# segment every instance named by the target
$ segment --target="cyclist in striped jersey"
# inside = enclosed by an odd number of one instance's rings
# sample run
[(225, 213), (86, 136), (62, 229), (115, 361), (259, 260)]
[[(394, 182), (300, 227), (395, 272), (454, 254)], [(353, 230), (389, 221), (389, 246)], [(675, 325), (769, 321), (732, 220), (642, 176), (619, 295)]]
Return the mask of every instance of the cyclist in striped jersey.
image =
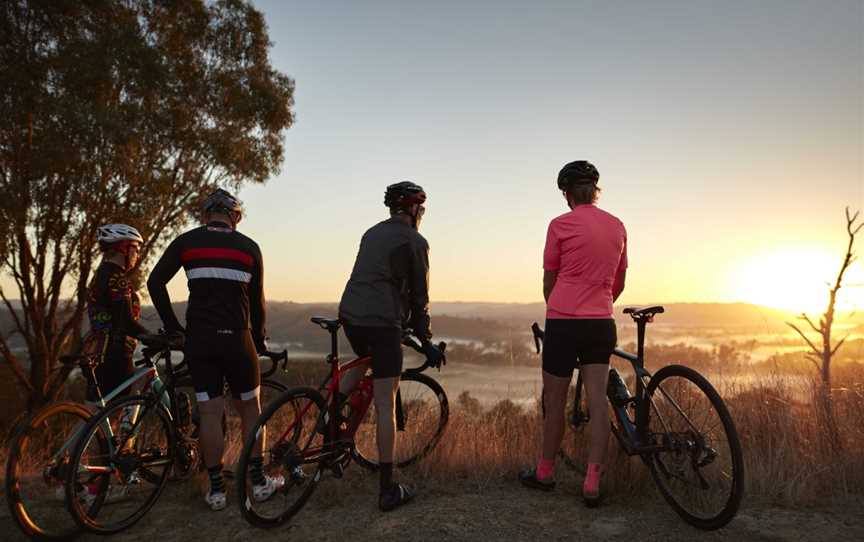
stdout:
[[(226, 380), (240, 415), (245, 439), (260, 413), (260, 376), (258, 354), (266, 351), (265, 302), (263, 291), (263, 263), (260, 249), (254, 241), (235, 230), (242, 216), (241, 202), (221, 188), (207, 197), (203, 209), (206, 224), (181, 235), (170, 244), (150, 275), (148, 282), (149, 293), (167, 331), (184, 331), (172, 308), (166, 285), (182, 266), (188, 279), (189, 296), (186, 317), (185, 357), (191, 372), (201, 415), (201, 440), (204, 458), (209, 471), (211, 486), (205, 500), (212, 510), (223, 510), (226, 505), (225, 483), (222, 475), (224, 446), (222, 419), (224, 408), (223, 390)], [(282, 477), (273, 478), (263, 475), (260, 448), (250, 467), (254, 498), (259, 501), (266, 500), (285, 484)], [(258, 445), (264, 447), (263, 434)]]

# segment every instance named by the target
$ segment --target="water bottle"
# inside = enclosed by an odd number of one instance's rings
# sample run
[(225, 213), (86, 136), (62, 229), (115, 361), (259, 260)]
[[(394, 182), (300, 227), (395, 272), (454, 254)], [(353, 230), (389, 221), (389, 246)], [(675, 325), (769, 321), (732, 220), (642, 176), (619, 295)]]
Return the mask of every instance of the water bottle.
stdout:
[(608, 382), (607, 393), (612, 399), (613, 403), (617, 406), (624, 406), (630, 401), (632, 397), (629, 390), (616, 369), (610, 367), (609, 374), (609, 378)]

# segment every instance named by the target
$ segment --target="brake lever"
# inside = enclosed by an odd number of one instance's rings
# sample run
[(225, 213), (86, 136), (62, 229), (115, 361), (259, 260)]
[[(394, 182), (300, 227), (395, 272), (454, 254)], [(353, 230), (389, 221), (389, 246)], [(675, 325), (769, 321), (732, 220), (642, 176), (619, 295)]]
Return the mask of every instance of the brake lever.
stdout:
[(531, 327), (535, 344), (536, 351), (537, 355), (541, 353), (541, 342), (545, 337), (544, 331), (540, 328), (538, 323), (534, 322)]

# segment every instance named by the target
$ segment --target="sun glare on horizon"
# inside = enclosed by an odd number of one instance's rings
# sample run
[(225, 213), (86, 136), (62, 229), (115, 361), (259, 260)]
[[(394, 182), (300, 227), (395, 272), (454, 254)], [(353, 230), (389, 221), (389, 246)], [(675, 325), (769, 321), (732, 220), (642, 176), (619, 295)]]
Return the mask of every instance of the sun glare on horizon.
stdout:
[[(732, 277), (733, 294), (737, 300), (797, 312), (820, 313), (827, 307), (829, 291), (837, 277), (842, 262), (840, 254), (817, 248), (790, 248), (761, 254), (747, 261), (734, 271)], [(838, 310), (852, 310), (864, 305), (864, 291), (861, 287), (862, 279), (861, 264), (854, 261), (844, 274), (843, 287), (838, 294), (836, 306)]]

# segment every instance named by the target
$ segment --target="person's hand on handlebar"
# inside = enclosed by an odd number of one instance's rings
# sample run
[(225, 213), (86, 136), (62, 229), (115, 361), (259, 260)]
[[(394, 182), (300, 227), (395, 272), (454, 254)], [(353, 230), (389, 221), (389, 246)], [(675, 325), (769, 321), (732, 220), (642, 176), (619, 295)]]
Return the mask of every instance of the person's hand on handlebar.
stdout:
[(425, 340), (422, 344), (422, 352), (427, 357), (427, 361), (430, 367), (439, 368), (444, 365), (446, 365), (446, 357), (443, 351), (439, 347), (432, 343)]
[(269, 352), (269, 348), (267, 344), (268, 337), (264, 337), (260, 338), (257, 338), (254, 340), (256, 352), (259, 356), (263, 356)]

